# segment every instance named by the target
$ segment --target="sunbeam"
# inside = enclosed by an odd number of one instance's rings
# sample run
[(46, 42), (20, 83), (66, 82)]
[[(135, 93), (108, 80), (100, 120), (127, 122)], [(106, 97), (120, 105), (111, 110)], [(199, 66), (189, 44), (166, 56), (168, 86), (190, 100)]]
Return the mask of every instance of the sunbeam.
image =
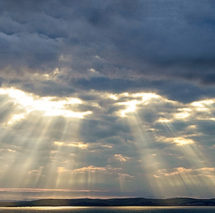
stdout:
[[(83, 104), (81, 100), (77, 98), (67, 98), (60, 100), (59, 98), (49, 97), (41, 97), (30, 94), (14, 88), (0, 88), (0, 95), (5, 99), (0, 109), (2, 111), (7, 110), (8, 112), (7, 119), (3, 121), (4, 132), (2, 128), (1, 143), (5, 143), (8, 139), (8, 134), (15, 133), (10, 144), (14, 144), (16, 150), (9, 150), (12, 154), (3, 160), (7, 163), (1, 180), (4, 182), (12, 182), (14, 187), (18, 188), (33, 187), (45, 187), (48, 185), (53, 188), (57, 188), (60, 186), (63, 188), (69, 186), (68, 182), (63, 183), (59, 174), (63, 170), (59, 168), (66, 168), (68, 163), (70, 168), (74, 161), (71, 157), (66, 164), (59, 159), (58, 154), (53, 156), (52, 151), (64, 155), (61, 149), (63, 143), (68, 147), (80, 148), (81, 149), (87, 148), (86, 144), (79, 142), (75, 143), (69, 142), (70, 143), (62, 142), (72, 138), (78, 138), (77, 134), (79, 131), (80, 120), (93, 112), (88, 111), (84, 112), (72, 111), (71, 106)], [(17, 142), (16, 141), (18, 137), (22, 137)], [(46, 162), (42, 162), (44, 158), (46, 158)], [(71, 179), (71, 177), (67, 177), (67, 181)], [(24, 153), (20, 150), (25, 148)], [(48, 184), (49, 181), (55, 184)], [(10, 105), (12, 109), (8, 111)], [(16, 172), (17, 176), (13, 176)], [(43, 150), (48, 148), (48, 151)], [(45, 171), (44, 169), (48, 170), (49, 172)], [(61, 119), (63, 122), (63, 127), (62, 124)]]
[[(147, 179), (147, 183), (153, 191), (155, 195), (163, 197), (168, 196), (170, 190), (174, 194), (186, 192), (189, 196), (193, 196), (193, 187), (200, 185), (205, 185), (212, 195), (213, 191), (208, 185), (214, 185), (214, 175), (212, 171), (209, 175), (205, 175), (203, 171), (212, 168), (210, 161), (202, 150), (200, 145), (196, 143), (195, 138), (198, 136), (193, 125), (191, 125), (187, 134), (179, 135), (178, 126), (175, 127), (175, 123), (180, 122), (189, 122), (197, 111), (197, 118), (202, 115), (198, 112), (202, 112), (209, 114), (209, 108), (215, 102), (211, 100), (200, 101), (200, 103), (196, 102), (184, 105), (180, 104), (157, 95), (147, 95), (145, 99), (135, 99), (135, 97), (139, 97), (139, 95), (130, 95), (125, 102), (120, 102), (120, 99), (114, 99), (118, 101), (117, 105), (124, 106), (124, 109), (120, 109), (117, 113), (122, 119), (126, 119), (131, 129), (131, 133), (135, 139), (134, 143), (137, 147), (138, 152), (142, 163), (143, 177)], [(171, 170), (174, 172), (167, 173), (171, 171), (170, 164), (162, 153), (157, 153), (158, 149), (155, 148), (157, 142), (171, 145), (165, 149), (173, 153), (177, 153), (176, 157), (180, 156), (181, 160), (180, 164), (176, 162), (177, 167)], [(143, 116), (145, 111), (148, 113), (156, 113), (157, 117), (154, 123), (147, 121), (145, 121)], [(162, 112), (162, 107), (158, 108), (160, 106), (169, 104), (172, 108), (170, 112)], [(161, 132), (156, 129), (160, 123), (163, 127)], [(174, 107), (178, 105), (180, 106), (175, 111)], [(174, 160), (174, 154), (170, 157)], [(161, 111), (154, 112), (157, 109)], [(186, 167), (191, 167), (190, 169), (186, 169)], [(165, 189), (169, 187), (169, 191)]]

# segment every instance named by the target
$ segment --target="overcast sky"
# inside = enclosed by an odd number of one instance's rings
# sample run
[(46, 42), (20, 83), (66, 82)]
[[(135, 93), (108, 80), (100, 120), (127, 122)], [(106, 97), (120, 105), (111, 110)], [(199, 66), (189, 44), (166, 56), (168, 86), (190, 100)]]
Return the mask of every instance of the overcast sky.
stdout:
[(68, 198), (79, 197), (167, 197), (186, 196), (207, 198), (215, 196), (215, 51), (215, 0), (209, 0), (49, 0), (0, 0), (0, 169), (0, 199)]

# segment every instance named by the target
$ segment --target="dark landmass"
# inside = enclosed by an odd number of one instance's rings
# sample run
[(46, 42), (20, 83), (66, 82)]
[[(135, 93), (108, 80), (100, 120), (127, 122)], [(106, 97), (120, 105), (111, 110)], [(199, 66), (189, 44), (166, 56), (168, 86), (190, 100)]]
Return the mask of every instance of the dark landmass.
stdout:
[(13, 202), (5, 201), (0, 201), (0, 206), (3, 207), (19, 207), (40, 206), (215, 206), (215, 198), (211, 199), (204, 199), (184, 198), (180, 198), (160, 199), (156, 199), (136, 198), (117, 198), (113, 199), (46, 199), (30, 201), (11, 201)]

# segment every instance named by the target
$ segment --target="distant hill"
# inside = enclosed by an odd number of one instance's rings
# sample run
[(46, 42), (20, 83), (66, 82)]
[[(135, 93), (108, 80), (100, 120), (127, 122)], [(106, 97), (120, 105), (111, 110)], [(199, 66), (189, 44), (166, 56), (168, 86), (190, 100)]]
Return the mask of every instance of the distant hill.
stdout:
[(215, 199), (205, 199), (183, 198), (179, 198), (161, 199), (157, 199), (135, 198), (116, 198), (114, 199), (45, 199), (30, 201), (15, 201), (11, 202), (5, 201), (0, 201), (0, 206), (3, 207), (9, 207), (40, 206), (215, 206)]

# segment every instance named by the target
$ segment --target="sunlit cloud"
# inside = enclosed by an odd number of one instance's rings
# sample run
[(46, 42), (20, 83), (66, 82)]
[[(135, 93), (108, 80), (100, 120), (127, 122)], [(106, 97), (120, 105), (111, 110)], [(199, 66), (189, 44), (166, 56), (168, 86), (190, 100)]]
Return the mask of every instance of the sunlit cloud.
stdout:
[[(196, 168), (193, 169), (191, 168), (178, 167), (171, 170), (163, 169), (164, 170), (159, 170), (157, 176), (156, 174), (156, 178), (163, 177), (168, 177), (186, 174), (186, 175), (190, 175), (198, 177), (202, 177), (215, 178), (215, 168), (208, 167)], [(215, 180), (214, 183), (215, 185)]]
[(40, 74), (42, 73), (37, 73), (37, 72), (33, 74), (34, 81), (35, 80), (55, 80), (60, 73), (60, 72), (59, 68), (55, 68), (52, 72), (46, 73), (44, 73)]
[(98, 167), (90, 165), (90, 166), (80, 168), (76, 169), (75, 169), (71, 172), (76, 173), (91, 172), (98, 172), (96, 171), (103, 172), (107, 172), (107, 168), (103, 167)]
[(28, 114), (32, 112), (37, 111), (41, 113), (45, 116), (49, 116), (53, 117), (56, 116), (60, 116), (70, 118), (77, 118), (81, 119), (88, 115), (92, 114), (92, 112), (90, 111), (81, 112), (77, 111), (73, 111), (72, 108), (74, 105), (78, 105), (83, 104), (81, 100), (77, 98), (66, 97), (62, 99), (60, 99), (56, 97), (40, 97), (33, 94), (24, 92), (24, 91), (13, 88), (1, 88), (0, 91), (0, 95), (6, 95), (10, 98), (11, 98), (14, 103), (17, 107), (21, 107), (23, 108), (23, 112), (13, 115), (12, 116), (8, 123), (10, 125), (20, 120), (24, 119), (24, 117)]
[(173, 115), (175, 119), (185, 119), (189, 117), (191, 115), (192, 109), (188, 108), (183, 108), (179, 109), (179, 112), (178, 112)]
[[(138, 106), (141, 105), (147, 105), (153, 99), (157, 99), (161, 98), (160, 96), (154, 93), (136, 93), (132, 94), (127, 93), (123, 93), (123, 94), (117, 96), (115, 95), (110, 95), (109, 97), (115, 100), (119, 100), (119, 103), (118, 101), (117, 105), (120, 105), (124, 107), (124, 109), (121, 109), (118, 113), (121, 117), (125, 117), (130, 114), (135, 112), (136, 111)], [(125, 101), (121, 101), (120, 102), (119, 98), (126, 98), (129, 100)]]
[(129, 160), (129, 157), (124, 156), (121, 154), (115, 154), (114, 157), (115, 159), (121, 162), (125, 162)]
[(157, 122), (162, 123), (169, 123), (173, 121), (165, 118), (159, 118), (157, 121)]
[(202, 112), (206, 111), (209, 111), (211, 107), (215, 104), (215, 100), (213, 99), (203, 99), (205, 100), (196, 101), (192, 103), (191, 102), (191, 106), (193, 106), (196, 111), (201, 111), (199, 112), (204, 111)]
[(54, 145), (59, 146), (67, 147), (71, 147), (83, 149), (87, 149), (88, 148), (88, 144), (79, 142), (66, 142), (60, 141), (56, 141), (55, 140)]
[(9, 118), (11, 119), (7, 122), (7, 126), (8, 124), (9, 126), (14, 124), (24, 119), (25, 119), (26, 115), (25, 113), (21, 113), (19, 114), (14, 114)]
[(174, 138), (173, 140), (173, 144), (174, 143), (179, 146), (188, 145), (188, 144), (192, 144), (195, 142), (191, 139), (179, 137), (178, 138)]
[(194, 140), (187, 138), (181, 137), (177, 137), (169, 138), (162, 137), (158, 138), (158, 140), (169, 143), (176, 144), (177, 146), (181, 146), (193, 144), (195, 143)]

